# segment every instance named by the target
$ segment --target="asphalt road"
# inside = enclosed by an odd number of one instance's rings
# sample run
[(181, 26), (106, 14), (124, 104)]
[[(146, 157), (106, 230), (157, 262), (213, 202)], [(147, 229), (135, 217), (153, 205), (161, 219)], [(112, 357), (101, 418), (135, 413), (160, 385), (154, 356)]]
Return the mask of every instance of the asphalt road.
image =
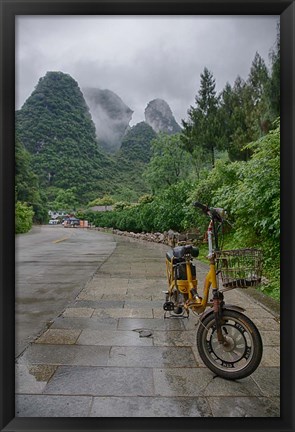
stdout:
[(103, 262), (109, 257), (116, 247), (113, 237), (98, 232), (81, 228), (65, 228), (61, 226), (48, 226), (34, 227), (29, 233), (16, 236), (16, 260), (15, 269), (16, 283), (15, 298), (16, 302), (15, 307), (16, 356), (22, 353), (31, 342), (49, 326), (53, 319), (57, 317), (71, 300), (76, 297)]

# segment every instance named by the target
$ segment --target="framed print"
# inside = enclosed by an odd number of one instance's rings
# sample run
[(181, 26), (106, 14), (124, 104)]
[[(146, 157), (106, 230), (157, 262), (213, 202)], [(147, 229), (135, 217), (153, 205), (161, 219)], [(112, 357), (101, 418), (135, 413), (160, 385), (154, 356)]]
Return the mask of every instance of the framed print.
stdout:
[(294, 354), (293, 232), (294, 96), (295, 5), (293, 1), (134, 1), (72, 0), (39, 2), (0, 0), (1, 24), (1, 338), (0, 423), (2, 431), (48, 430), (172, 430), (293, 430)]

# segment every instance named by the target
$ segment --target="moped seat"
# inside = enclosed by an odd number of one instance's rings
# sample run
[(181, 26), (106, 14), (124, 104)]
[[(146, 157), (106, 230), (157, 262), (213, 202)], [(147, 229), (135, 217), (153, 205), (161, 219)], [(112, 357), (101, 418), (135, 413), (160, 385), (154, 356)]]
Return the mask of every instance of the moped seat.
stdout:
[(175, 257), (174, 253), (174, 249), (170, 251), (169, 250), (166, 254), (166, 257), (169, 262), (171, 262), (173, 258), (173, 261), (175, 263), (185, 262), (183, 261), (185, 261), (183, 257)]
[(199, 250), (197, 247), (190, 245), (186, 245), (184, 246), (177, 246), (170, 251), (166, 252), (166, 257), (171, 263), (172, 259), (172, 257), (175, 263), (183, 262), (184, 260), (184, 255), (189, 254), (190, 254), (194, 257), (197, 257), (199, 254)]

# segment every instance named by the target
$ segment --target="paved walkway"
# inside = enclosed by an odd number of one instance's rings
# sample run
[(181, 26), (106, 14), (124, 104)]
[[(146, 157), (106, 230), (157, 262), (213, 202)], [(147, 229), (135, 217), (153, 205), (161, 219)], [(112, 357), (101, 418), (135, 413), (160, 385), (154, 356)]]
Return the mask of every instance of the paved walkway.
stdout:
[[(167, 289), (164, 256), (169, 247), (131, 239), (115, 237), (117, 244), (115, 251), (99, 268), (92, 279), (60, 316), (55, 319), (49, 329), (33, 342), (16, 363), (16, 417), (190, 417), (278, 417), (280, 402), (280, 357), (279, 322), (272, 312), (240, 290), (234, 290), (225, 294), (225, 301), (246, 307), (246, 314), (257, 324), (263, 339), (264, 353), (261, 365), (251, 376), (236, 382), (227, 381), (213, 375), (201, 362), (195, 344), (197, 318), (192, 316), (188, 319), (164, 319), (162, 291)], [(199, 263), (199, 269), (203, 276), (207, 266)]]

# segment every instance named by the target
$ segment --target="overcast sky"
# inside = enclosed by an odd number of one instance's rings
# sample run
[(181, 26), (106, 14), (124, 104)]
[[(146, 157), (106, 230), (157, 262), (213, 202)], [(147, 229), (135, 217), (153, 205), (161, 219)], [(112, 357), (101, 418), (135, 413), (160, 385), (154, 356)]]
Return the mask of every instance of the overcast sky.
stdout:
[(200, 75), (206, 66), (212, 73), (216, 81), (216, 89), (219, 93), (228, 81), (232, 85), (238, 75), (246, 80), (255, 54), (257, 50), (269, 67), (269, 51), (274, 47), (276, 39), (278, 16), (174, 16), (129, 16), (51, 16), (18, 16), (16, 20), (16, 109), (20, 108), (33, 91), (39, 80), (48, 71), (59, 71), (70, 74), (78, 83), (80, 88), (91, 87), (113, 90), (134, 112), (130, 125), (144, 120), (144, 111), (148, 103), (155, 98), (161, 98), (167, 101), (178, 123), (187, 118), (187, 110), (194, 101), (200, 85)]

